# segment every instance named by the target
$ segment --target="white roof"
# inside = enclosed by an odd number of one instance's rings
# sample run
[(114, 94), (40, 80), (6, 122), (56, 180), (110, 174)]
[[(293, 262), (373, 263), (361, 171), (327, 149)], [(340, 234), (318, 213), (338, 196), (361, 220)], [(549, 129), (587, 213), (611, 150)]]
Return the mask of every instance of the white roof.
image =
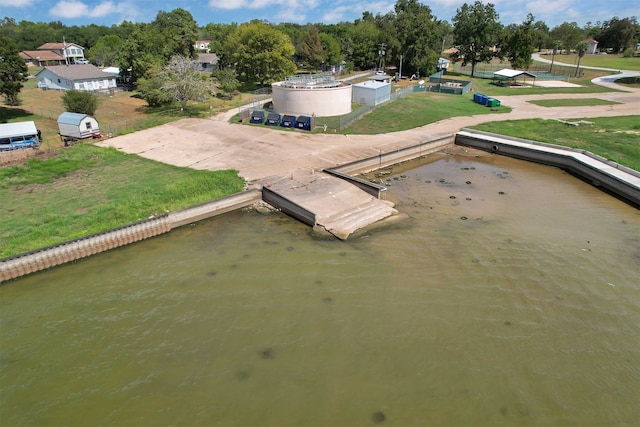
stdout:
[(366, 81), (352, 85), (355, 87), (362, 87), (367, 88), (376, 89), (381, 87), (390, 86), (390, 83), (381, 81), (368, 80), (370, 81)]
[(528, 72), (519, 70), (507, 69), (504, 69), (494, 72), (494, 75), (503, 77), (512, 78), (522, 75), (527, 75), (535, 78), (536, 76)]
[(102, 71), (106, 73), (113, 74), (119, 74), (120, 72), (119, 68), (117, 67), (107, 67), (102, 70)]
[(28, 121), (24, 122), (20, 122), (12, 123), (0, 124), (0, 137), (6, 138), (27, 135), (29, 136), (37, 134), (37, 129), (35, 123), (32, 121)]

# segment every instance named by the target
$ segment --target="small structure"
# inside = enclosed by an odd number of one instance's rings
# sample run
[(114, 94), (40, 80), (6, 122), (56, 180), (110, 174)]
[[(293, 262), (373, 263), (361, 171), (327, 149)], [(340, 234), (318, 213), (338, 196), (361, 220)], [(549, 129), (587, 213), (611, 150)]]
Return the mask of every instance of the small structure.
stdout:
[(37, 129), (35, 123), (32, 121), (28, 121), (22, 122), (0, 124), (0, 151), (8, 151), (23, 148), (38, 148), (40, 141), (40, 133)]
[(93, 138), (100, 138), (101, 136), (97, 120), (91, 116), (85, 114), (79, 113), (65, 112), (60, 115), (57, 120), (60, 136), (65, 142), (92, 137)]
[(596, 54), (597, 52), (598, 41), (595, 40), (591, 38), (582, 41), (588, 45), (587, 51), (586, 49), (585, 53), (588, 54)]
[(213, 72), (216, 68), (219, 60), (218, 56), (214, 53), (199, 53), (196, 60), (200, 66), (203, 71), (209, 72)]
[(504, 86), (519, 85), (517, 81), (518, 78), (522, 78), (522, 84), (526, 84), (526, 78), (528, 77), (533, 79), (533, 84), (535, 84), (536, 75), (533, 74), (526, 71), (517, 70), (509, 69), (504, 69), (494, 72), (494, 79), (497, 79), (500, 86)]
[(353, 85), (353, 98), (352, 102), (362, 104), (375, 106), (387, 101), (390, 100), (391, 94), (391, 84), (388, 82), (371, 80)]
[(89, 91), (105, 90), (113, 88), (116, 88), (116, 75), (107, 73), (91, 64), (68, 66), (64, 65), (54, 66), (47, 66), (41, 69), (36, 75), (38, 87), (44, 90), (60, 90), (64, 91), (68, 90)]

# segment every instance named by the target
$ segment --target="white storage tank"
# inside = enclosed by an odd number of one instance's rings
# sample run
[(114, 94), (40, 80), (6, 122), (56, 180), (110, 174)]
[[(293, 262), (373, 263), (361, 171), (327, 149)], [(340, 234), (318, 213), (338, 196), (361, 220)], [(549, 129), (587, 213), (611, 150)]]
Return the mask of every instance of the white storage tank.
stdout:
[(340, 81), (328, 72), (327, 74), (314, 74), (290, 76), (284, 81), (272, 84), (272, 97), (274, 109), (280, 114), (288, 114), (296, 116), (303, 115), (324, 117), (344, 115), (351, 112), (351, 85)]

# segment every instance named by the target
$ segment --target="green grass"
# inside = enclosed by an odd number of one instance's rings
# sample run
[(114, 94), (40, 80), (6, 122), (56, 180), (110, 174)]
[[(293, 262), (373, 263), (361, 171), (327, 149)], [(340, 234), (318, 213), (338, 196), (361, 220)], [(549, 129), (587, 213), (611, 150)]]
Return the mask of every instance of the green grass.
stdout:
[[(585, 54), (580, 61), (580, 67), (589, 66), (594, 67), (609, 68), (617, 70), (631, 70), (640, 71), (640, 56), (626, 58), (621, 55), (615, 54), (602, 55), (596, 54)], [(575, 54), (566, 55), (562, 54), (557, 54), (554, 61), (556, 62), (576, 65), (578, 61), (577, 55)], [(544, 55), (543, 58), (550, 60), (552, 59), (552, 55)]]
[[(439, 121), (450, 117), (504, 113), (511, 112), (510, 108), (501, 106), (493, 109), (473, 102), (471, 92), (464, 95), (452, 95), (424, 92), (417, 92), (399, 100), (383, 104), (365, 115), (351, 125), (338, 132), (346, 134), (376, 134), (400, 131), (415, 128)], [(317, 120), (318, 125), (324, 123), (322, 119)]]
[(539, 100), (532, 100), (527, 102), (544, 107), (557, 107), (580, 106), (587, 106), (608, 105), (619, 104), (621, 103), (595, 98), (579, 98), (575, 99), (571, 98), (565, 98), (563, 99)]
[(477, 125), (473, 129), (542, 142), (554, 144), (585, 150), (640, 172), (640, 116), (624, 116), (580, 119), (576, 118), (569, 121), (583, 120), (593, 122), (594, 126), (570, 126), (554, 120), (535, 119), (494, 122)]
[(124, 154), (112, 148), (102, 148), (87, 144), (79, 144), (61, 152), (58, 156), (47, 160), (31, 160), (23, 165), (0, 168), (0, 258), (9, 256), (120, 226), (156, 215), (184, 208), (241, 191), (244, 183), (234, 170), (211, 172), (176, 167), (159, 163), (138, 156)]

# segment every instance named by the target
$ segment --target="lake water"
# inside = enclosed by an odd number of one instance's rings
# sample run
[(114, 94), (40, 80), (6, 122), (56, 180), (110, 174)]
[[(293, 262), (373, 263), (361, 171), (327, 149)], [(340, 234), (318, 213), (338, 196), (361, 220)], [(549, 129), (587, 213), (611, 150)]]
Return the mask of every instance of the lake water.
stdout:
[(557, 169), (459, 148), (454, 155), (441, 153), (400, 167), (380, 178), (389, 183), (388, 196), (408, 218), (388, 226), (358, 233), (345, 242), (315, 235), (310, 228), (279, 213), (261, 215), (252, 210), (236, 211), (153, 239), (13, 281), (0, 287), (0, 423), (4, 426), (92, 425), (113, 426), (371, 426), (631, 426), (640, 424), (640, 212)]

